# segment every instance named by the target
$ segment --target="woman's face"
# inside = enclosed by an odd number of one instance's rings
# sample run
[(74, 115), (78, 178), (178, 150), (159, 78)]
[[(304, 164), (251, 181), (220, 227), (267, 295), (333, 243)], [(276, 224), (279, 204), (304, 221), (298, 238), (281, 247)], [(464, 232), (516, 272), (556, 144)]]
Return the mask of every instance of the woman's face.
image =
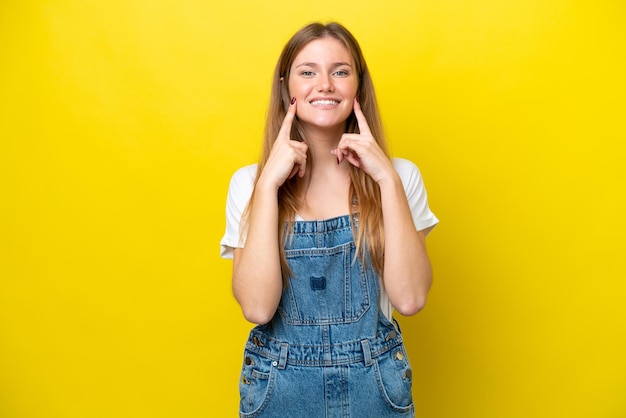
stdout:
[(290, 96), (297, 98), (297, 115), (304, 127), (329, 128), (335, 128), (342, 127), (353, 110), (353, 101), (357, 93), (358, 81), (355, 72), (353, 58), (345, 46), (336, 39), (328, 37), (314, 40), (307, 44), (297, 55), (291, 67), (288, 85)]

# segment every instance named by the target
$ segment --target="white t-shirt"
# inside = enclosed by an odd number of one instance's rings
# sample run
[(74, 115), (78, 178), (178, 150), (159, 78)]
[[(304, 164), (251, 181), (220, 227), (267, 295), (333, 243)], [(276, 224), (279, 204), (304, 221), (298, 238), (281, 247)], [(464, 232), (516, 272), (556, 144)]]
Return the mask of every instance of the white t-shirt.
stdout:
[[(252, 194), (258, 165), (254, 164), (242, 168), (235, 172), (230, 182), (226, 207), (226, 231), (220, 243), (220, 255), (224, 258), (233, 259), (233, 248), (244, 248), (246, 234), (240, 232), (240, 222), (242, 214), (245, 209)], [(430, 210), (427, 201), (427, 195), (419, 169), (414, 163), (406, 159), (394, 158), (392, 162), (401, 179), (412, 214), (414, 223), (417, 230), (423, 230), (426, 236), (439, 221)], [(391, 320), (393, 308), (381, 282), (381, 295), (380, 306), (383, 313)]]

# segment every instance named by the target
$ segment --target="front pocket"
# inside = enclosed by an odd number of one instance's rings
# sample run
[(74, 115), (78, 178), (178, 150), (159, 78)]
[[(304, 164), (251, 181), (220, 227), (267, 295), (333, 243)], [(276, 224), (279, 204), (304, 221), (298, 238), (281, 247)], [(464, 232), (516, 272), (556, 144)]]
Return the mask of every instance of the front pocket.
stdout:
[(400, 412), (405, 412), (409, 410), (413, 407), (412, 392), (412, 371), (405, 351), (402, 345), (401, 345), (378, 357), (374, 365), (379, 388), (385, 401), (391, 409)]
[(370, 299), (366, 272), (359, 261), (354, 259), (354, 244), (350, 242), (336, 247), (330, 248), (294, 250), (286, 250), (286, 257), (293, 274), (283, 293), (278, 311), (281, 316), (288, 324), (297, 325), (313, 325), (351, 323), (360, 319), (370, 306)]
[(270, 360), (264, 357), (258, 355), (248, 350), (244, 350), (244, 360), (239, 384), (240, 396), (240, 415), (247, 416), (259, 413), (267, 404), (273, 388), (273, 381), (275, 372)]

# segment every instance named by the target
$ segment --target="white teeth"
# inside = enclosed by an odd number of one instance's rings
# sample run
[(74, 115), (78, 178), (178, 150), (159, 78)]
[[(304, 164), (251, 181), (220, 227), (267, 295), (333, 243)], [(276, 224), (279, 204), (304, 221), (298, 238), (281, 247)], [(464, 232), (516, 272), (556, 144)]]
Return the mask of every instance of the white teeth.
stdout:
[(316, 100), (311, 102), (312, 105), (316, 105), (327, 106), (334, 105), (338, 104), (338, 101), (332, 100)]

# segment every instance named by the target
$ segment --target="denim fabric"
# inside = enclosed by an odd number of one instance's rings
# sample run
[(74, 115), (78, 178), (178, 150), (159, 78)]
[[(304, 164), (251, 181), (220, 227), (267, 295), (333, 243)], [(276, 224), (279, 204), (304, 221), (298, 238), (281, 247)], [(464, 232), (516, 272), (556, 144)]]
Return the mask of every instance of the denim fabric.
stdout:
[(414, 417), (414, 407), (411, 394), (412, 374), (400, 332), (381, 312), (378, 304), (380, 293), (379, 277), (368, 261), (364, 266), (355, 256), (355, 248), (348, 215), (323, 221), (299, 221), (295, 223), (292, 238), (286, 247), (286, 255), (293, 274), (283, 292), (279, 307), (272, 321), (253, 329), (246, 344), (240, 384), (240, 417), (278, 418), (321, 417), (359, 418)]

